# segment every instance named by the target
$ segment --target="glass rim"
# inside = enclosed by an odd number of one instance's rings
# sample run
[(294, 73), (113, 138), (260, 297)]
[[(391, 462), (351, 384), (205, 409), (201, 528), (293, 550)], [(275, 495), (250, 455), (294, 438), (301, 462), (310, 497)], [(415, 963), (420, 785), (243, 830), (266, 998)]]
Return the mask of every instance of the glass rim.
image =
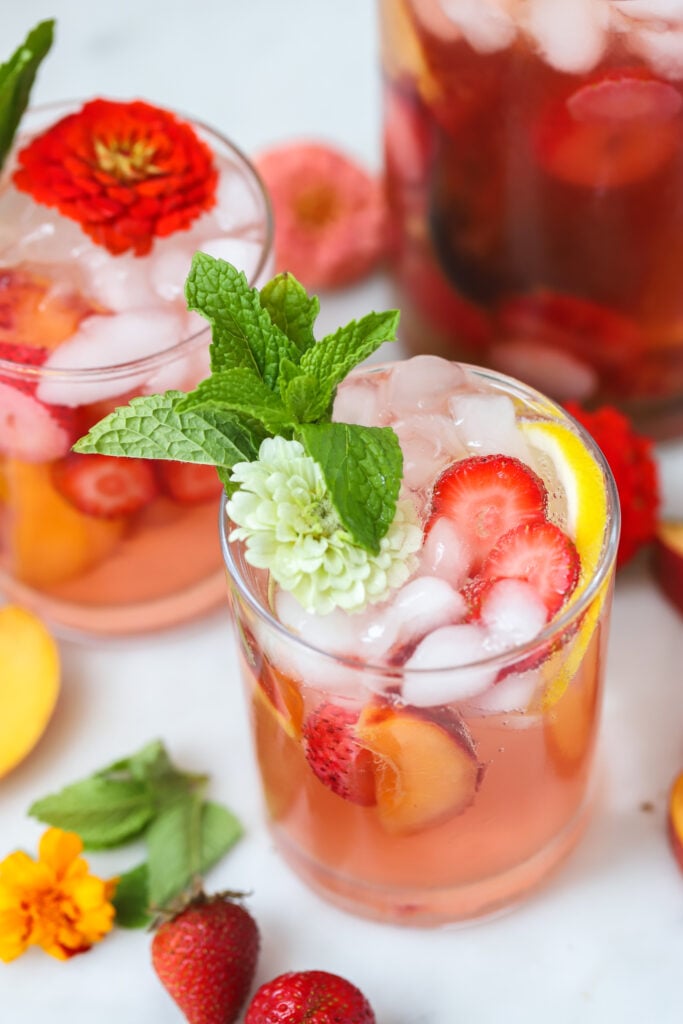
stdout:
[[(146, 373), (156, 370), (168, 362), (185, 356), (204, 343), (211, 326), (207, 323), (170, 347), (135, 359), (103, 366), (75, 369), (28, 365), (0, 358), (0, 371), (29, 379), (49, 379), (74, 383), (82, 383), (129, 376), (133, 373)], [(260, 277), (274, 249), (274, 220), (272, 204), (261, 175), (247, 154), (226, 135), (202, 120), (174, 108), (163, 107), (148, 100), (143, 101), (163, 109), (210, 136), (235, 157), (256, 186), (263, 208), (265, 233), (258, 262), (249, 279), (250, 287)], [(62, 110), (66, 116), (70, 109), (78, 107), (95, 97), (52, 101), (29, 107), (25, 114), (25, 118)], [(125, 103), (135, 101), (106, 97), (97, 97)], [(5, 264), (0, 264), (1, 273)]]
[[(605, 456), (588, 431), (563, 407), (535, 389), (511, 377), (483, 367), (462, 363), (463, 367), (480, 377), (517, 393), (529, 404), (538, 406), (571, 426), (585, 445), (601, 470), (607, 501), (607, 521), (597, 567), (578, 599), (550, 621), (532, 640), (478, 660), (456, 665), (433, 668), (411, 668), (368, 661), (359, 662), (356, 658), (317, 647), (283, 625), (255, 595), (233, 554), (234, 542), (229, 541), (227, 504), (228, 498), (225, 492), (221, 495), (219, 513), (219, 533), (224, 562), (229, 579), (236, 588), (241, 598), (265, 625), (281, 638), (312, 655), (329, 659), (336, 664), (360, 671), (388, 677), (398, 677), (406, 674), (430, 676), (445, 672), (454, 673), (476, 669), (500, 669), (522, 659), (548, 644), (551, 640), (569, 631), (599, 596), (613, 568), (619, 540), (621, 515), (616, 483)], [(373, 365), (353, 371), (354, 376), (381, 371), (401, 360)], [(236, 542), (236, 546), (242, 547), (244, 542)]]

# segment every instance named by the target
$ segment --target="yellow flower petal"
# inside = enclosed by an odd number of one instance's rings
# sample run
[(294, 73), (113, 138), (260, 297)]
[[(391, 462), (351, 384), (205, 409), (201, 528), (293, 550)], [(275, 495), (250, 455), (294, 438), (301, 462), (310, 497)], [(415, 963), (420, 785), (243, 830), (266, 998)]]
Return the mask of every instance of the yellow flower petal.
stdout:
[(12, 909), (0, 910), (0, 959), (4, 962), (10, 962), (24, 953), (27, 947), (30, 932), (25, 914), (18, 908)]
[(63, 831), (57, 828), (49, 828), (42, 836), (39, 846), (39, 860), (53, 869), (58, 880), (64, 877), (74, 861), (78, 858), (83, 849), (82, 839), (76, 833)]

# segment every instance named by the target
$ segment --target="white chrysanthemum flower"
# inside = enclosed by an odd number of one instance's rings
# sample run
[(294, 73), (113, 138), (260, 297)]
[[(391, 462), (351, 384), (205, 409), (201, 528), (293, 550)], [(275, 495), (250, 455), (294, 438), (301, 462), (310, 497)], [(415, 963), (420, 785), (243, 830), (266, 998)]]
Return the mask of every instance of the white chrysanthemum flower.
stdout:
[(337, 607), (350, 612), (359, 611), (368, 604), (384, 600), (389, 592), (406, 581), (415, 569), (422, 536), (415, 508), (410, 500), (399, 501), (394, 520), (380, 543), (380, 552), (373, 554), (358, 546), (340, 521), (331, 501), (320, 467), (305, 451), (300, 442), (274, 437), (262, 441), (257, 461), (238, 463), (232, 468), (232, 481), (240, 485), (227, 504), (228, 513), (237, 526), (230, 532), (230, 540), (245, 540), (247, 561), (255, 567), (269, 570), (274, 580), (284, 589), (290, 591), (307, 611), (325, 615)]

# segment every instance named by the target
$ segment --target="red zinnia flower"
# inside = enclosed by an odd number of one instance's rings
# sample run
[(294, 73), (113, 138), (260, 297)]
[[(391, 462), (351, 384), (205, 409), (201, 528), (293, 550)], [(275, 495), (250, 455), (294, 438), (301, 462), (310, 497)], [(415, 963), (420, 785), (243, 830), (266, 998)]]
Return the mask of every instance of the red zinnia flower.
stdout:
[(13, 179), (17, 188), (30, 194), (37, 202), (56, 208), (64, 215), (79, 222), (86, 234), (116, 255), (132, 249), (136, 255), (146, 255), (155, 239), (186, 228), (203, 212), (214, 205), (217, 176), (210, 149), (199, 139), (191, 127), (166, 111), (137, 100), (128, 103), (94, 99), (77, 112), (62, 118), (18, 153), (18, 167)]

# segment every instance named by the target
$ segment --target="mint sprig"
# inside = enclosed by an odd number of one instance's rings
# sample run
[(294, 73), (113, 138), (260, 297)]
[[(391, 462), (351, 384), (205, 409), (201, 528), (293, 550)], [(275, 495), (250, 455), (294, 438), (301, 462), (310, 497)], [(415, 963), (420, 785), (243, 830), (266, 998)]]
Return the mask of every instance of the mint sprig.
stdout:
[(391, 429), (330, 423), (337, 387), (351, 370), (386, 342), (395, 340), (399, 317), (398, 311), (369, 314), (316, 341), (313, 329), (320, 305), (291, 274), (280, 274), (261, 289), (250, 288), (244, 275), (230, 264), (196, 252), (186, 284), (188, 307), (204, 316), (212, 326), (211, 376), (186, 395), (178, 392), (136, 398), (104, 419), (73, 447), (79, 452), (209, 463), (215, 465), (224, 484), (231, 491), (230, 470), (237, 462), (256, 460), (261, 440), (273, 435), (299, 441), (307, 453), (320, 464), (338, 518), (356, 544), (375, 554), (394, 517), (402, 474), (402, 456), (397, 436)]
[(204, 798), (207, 776), (183, 771), (173, 764), (163, 743), (154, 741), (132, 755), (98, 770), (94, 774), (36, 802), (29, 809), (29, 814), (44, 823), (80, 834), (86, 849), (99, 850), (118, 847), (134, 839), (144, 838), (148, 859), (120, 876), (114, 899), (117, 923), (125, 927), (140, 927), (149, 923), (153, 910), (164, 907), (187, 889), (189, 885), (221, 859), (242, 834), (241, 824), (228, 809)]
[(2, 168), (9, 152), (22, 117), (28, 105), (31, 91), (39, 66), (51, 48), (54, 32), (54, 19), (40, 22), (27, 36), (25, 40), (16, 50), (6, 63), (0, 65), (0, 168)]

